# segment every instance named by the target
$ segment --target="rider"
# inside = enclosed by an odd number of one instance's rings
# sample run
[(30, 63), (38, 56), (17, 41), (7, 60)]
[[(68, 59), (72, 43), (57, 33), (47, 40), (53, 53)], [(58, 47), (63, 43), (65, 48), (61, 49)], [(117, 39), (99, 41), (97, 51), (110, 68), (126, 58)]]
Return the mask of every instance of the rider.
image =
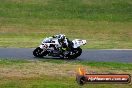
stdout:
[[(59, 35), (54, 35), (53, 38), (57, 38), (58, 40), (58, 41), (62, 47), (60, 49), (63, 55), (63, 50), (64, 52), (63, 48), (66, 48), (67, 51), (70, 51), (73, 49), (73, 43), (63, 34), (57, 34)], [(69, 53), (70, 53), (71, 52), (69, 52)]]
[(62, 47), (63, 48), (72, 48), (72, 44), (73, 45), (71, 41), (63, 34), (57, 34), (59, 35), (54, 35), (53, 38), (57, 38), (58, 40), (58, 41)]

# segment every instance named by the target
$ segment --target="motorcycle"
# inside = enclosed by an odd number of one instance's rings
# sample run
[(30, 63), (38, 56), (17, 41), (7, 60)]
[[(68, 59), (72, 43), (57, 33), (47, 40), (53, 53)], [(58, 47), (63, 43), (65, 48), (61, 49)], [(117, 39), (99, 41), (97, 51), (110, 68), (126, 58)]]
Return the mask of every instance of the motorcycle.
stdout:
[(40, 57), (49, 56), (63, 58), (74, 59), (80, 56), (82, 52), (82, 49), (79, 47), (86, 44), (86, 40), (76, 39), (75, 38), (72, 42), (71, 40), (72, 45), (72, 49), (68, 50), (67, 49), (62, 47), (57, 38), (48, 37), (50, 38), (45, 38), (42, 42), (42, 44), (33, 51), (33, 55), (36, 57)]

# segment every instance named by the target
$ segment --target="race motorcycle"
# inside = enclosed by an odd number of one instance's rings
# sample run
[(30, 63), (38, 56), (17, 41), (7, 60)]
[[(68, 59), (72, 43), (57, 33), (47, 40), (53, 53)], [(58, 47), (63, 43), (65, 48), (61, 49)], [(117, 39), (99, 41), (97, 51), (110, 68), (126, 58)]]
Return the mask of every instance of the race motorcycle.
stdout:
[(42, 42), (42, 44), (33, 51), (33, 55), (36, 57), (40, 57), (49, 56), (63, 58), (74, 59), (80, 56), (82, 52), (82, 49), (79, 47), (86, 44), (86, 40), (76, 39), (75, 38), (72, 42), (71, 40), (72, 46), (73, 48), (71, 50), (67, 50), (67, 49), (62, 47), (57, 38), (54, 38), (50, 37), (52, 38), (48, 37), (50, 38), (45, 38)]

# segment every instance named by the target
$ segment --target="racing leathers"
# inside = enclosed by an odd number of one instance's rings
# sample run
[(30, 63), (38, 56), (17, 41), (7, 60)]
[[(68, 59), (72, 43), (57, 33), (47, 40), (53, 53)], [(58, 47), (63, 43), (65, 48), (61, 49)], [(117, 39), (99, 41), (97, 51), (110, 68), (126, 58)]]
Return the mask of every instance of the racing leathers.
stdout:
[[(67, 55), (71, 53), (69, 52), (71, 52), (73, 48), (73, 44), (72, 41), (71, 41), (67, 38), (64, 36), (66, 35), (61, 34), (53, 36), (53, 38), (57, 38), (59, 43), (61, 46), (62, 47), (59, 47), (60, 52), (63, 56), (64, 54), (63, 55), (64, 51), (68, 51), (68, 54)], [(62, 39), (62, 37), (63, 37), (63, 38)]]

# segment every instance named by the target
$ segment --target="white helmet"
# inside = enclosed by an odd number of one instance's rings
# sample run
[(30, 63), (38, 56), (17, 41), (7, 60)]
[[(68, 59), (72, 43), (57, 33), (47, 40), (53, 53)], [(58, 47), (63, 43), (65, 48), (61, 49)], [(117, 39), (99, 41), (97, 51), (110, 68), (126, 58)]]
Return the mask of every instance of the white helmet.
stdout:
[(57, 35), (57, 37), (60, 41), (64, 41), (66, 37), (65, 36), (64, 34), (61, 34)]

